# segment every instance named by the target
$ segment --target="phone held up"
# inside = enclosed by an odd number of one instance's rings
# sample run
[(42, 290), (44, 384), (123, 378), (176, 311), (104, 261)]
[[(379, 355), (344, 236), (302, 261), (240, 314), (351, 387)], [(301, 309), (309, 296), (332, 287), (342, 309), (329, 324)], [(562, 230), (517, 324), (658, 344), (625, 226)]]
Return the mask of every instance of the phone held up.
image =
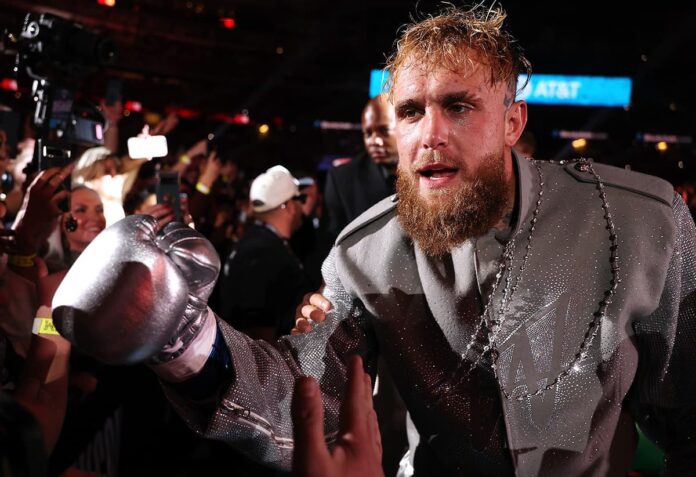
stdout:
[(145, 158), (150, 159), (158, 157), (165, 157), (168, 153), (168, 147), (166, 137), (162, 135), (158, 135), (154, 136), (144, 136), (132, 137), (128, 139), (128, 153), (131, 158), (136, 159), (140, 159)]
[(175, 215), (175, 221), (182, 222), (181, 199), (179, 176), (178, 172), (170, 172), (160, 171), (158, 174), (158, 179), (156, 187), (156, 196), (158, 204), (166, 204), (171, 207)]

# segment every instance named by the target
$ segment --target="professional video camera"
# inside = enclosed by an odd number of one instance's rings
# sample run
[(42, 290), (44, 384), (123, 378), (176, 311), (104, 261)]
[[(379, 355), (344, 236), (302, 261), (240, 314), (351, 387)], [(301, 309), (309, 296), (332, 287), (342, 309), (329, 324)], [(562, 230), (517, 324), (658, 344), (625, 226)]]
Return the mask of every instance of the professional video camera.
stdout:
[(105, 121), (104, 117), (95, 105), (85, 101), (76, 101), (74, 91), (66, 84), (76, 85), (78, 81), (88, 70), (111, 63), (115, 57), (115, 47), (110, 39), (88, 30), (81, 25), (57, 16), (45, 13), (27, 13), (21, 32), (17, 35), (5, 32), (2, 45), (4, 51), (15, 55), (15, 70), (20, 84), (27, 76), (32, 82), (32, 96), (35, 102), (33, 122), (37, 129), (37, 143), (32, 164), (39, 170), (70, 161), (72, 146), (91, 146), (103, 144)]

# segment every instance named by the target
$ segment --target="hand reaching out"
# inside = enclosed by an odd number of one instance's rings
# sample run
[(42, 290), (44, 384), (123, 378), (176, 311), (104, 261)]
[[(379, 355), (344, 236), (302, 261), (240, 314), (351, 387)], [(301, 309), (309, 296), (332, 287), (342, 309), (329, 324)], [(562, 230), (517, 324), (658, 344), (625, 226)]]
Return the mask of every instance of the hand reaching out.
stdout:
[(291, 331), (291, 335), (296, 335), (306, 333), (312, 330), (315, 323), (321, 323), (326, 319), (326, 315), (331, 309), (331, 302), (319, 292), (306, 293), (302, 302), (296, 309), (296, 317), (295, 326)]
[(340, 427), (333, 449), (328, 450), (324, 435), (324, 411), (318, 384), (313, 378), (303, 377), (297, 380), (292, 401), (292, 412), (295, 446), (293, 458), (293, 474), (298, 477), (384, 477), (381, 462), (382, 449), (376, 413), (373, 409), (371, 379), (363, 370), (361, 357), (353, 356), (349, 361), (348, 379), (344, 398), (341, 408)]

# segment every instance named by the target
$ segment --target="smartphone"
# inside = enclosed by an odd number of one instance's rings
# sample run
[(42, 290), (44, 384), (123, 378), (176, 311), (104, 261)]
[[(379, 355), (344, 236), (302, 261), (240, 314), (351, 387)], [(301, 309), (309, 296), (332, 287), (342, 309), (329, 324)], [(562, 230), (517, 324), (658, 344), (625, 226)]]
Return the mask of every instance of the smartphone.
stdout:
[[(44, 139), (38, 138), (35, 143), (34, 154), (32, 161), (35, 165), (38, 172), (54, 167), (64, 167), (72, 162), (72, 155), (70, 149), (65, 149), (47, 144)], [(68, 175), (59, 187), (70, 192), (71, 189), (71, 175)], [(58, 207), (63, 211), (68, 212), (68, 199), (66, 198), (58, 202)]]
[(127, 140), (129, 156), (134, 159), (162, 157), (166, 156), (168, 153), (167, 141), (165, 136), (146, 136), (142, 137), (132, 137)]
[(160, 171), (158, 174), (158, 179), (156, 187), (156, 196), (158, 204), (166, 204), (171, 207), (175, 215), (175, 221), (182, 222), (181, 203), (181, 198), (179, 180), (179, 174), (176, 172), (168, 172)]
[(117, 79), (110, 79), (107, 84), (106, 92), (105, 97), (105, 104), (109, 106), (113, 106), (121, 97), (121, 81)]

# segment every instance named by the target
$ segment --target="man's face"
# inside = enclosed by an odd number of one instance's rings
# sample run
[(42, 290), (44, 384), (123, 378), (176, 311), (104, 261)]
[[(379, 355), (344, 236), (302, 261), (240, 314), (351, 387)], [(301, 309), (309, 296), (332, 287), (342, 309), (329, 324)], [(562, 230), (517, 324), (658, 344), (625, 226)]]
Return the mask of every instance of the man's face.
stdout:
[(503, 157), (506, 176), (512, 177), (512, 166), (509, 140), (506, 136), (507, 111), (511, 101), (506, 85), (498, 83), (494, 88), (488, 84), (486, 67), (478, 67), (472, 72), (455, 72), (442, 68), (427, 72), (417, 67), (411, 67), (401, 71), (394, 89), (394, 101), (397, 119), (396, 134), (401, 169), (417, 180), (419, 195), (429, 202), (442, 196), (443, 192), (456, 190), (475, 179), (477, 170), (490, 156)]
[(362, 129), (365, 148), (375, 163), (380, 164), (394, 164), (398, 161), (396, 145), (394, 134), (395, 120), (393, 109), (387, 105), (381, 105), (378, 103), (370, 103), (364, 111), (362, 118)]
[(406, 231), (427, 254), (441, 255), (468, 238), (480, 235), (497, 224), (514, 202), (514, 176), (510, 149), (521, 132), (526, 120), (526, 110), (523, 103), (514, 103), (506, 85), (501, 84), (491, 87), (487, 80), (487, 69), (479, 67), (467, 72), (454, 72), (444, 68), (428, 71), (412, 66), (401, 71), (394, 89), (394, 100), (397, 121), (396, 136), (399, 154), (399, 176), (397, 184), (400, 220)]

